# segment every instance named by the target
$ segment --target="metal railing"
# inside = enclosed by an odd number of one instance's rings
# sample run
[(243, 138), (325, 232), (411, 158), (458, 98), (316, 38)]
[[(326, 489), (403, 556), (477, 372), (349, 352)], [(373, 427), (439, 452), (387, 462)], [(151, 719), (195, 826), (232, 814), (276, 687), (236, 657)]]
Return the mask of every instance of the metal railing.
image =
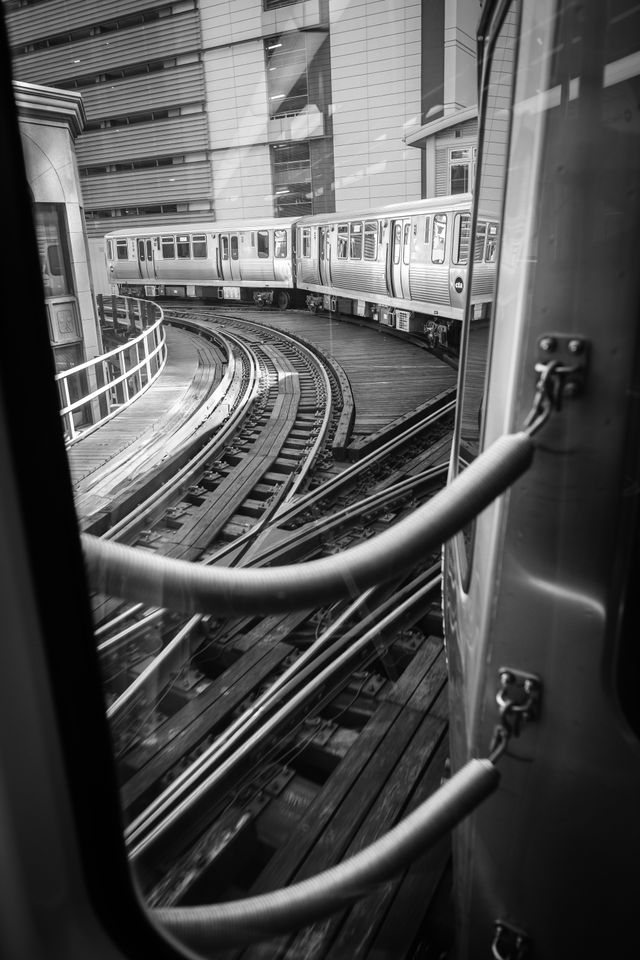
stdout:
[(164, 368), (167, 354), (162, 309), (152, 302), (129, 297), (106, 297), (98, 296), (98, 307), (103, 335), (123, 342), (105, 353), (56, 375), (66, 444), (71, 445), (107, 421), (147, 390)]

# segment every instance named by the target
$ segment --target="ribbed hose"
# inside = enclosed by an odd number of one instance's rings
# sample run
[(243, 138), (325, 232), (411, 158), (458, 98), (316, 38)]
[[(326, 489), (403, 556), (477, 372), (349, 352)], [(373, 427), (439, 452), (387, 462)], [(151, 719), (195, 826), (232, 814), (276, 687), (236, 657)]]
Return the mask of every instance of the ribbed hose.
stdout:
[(151, 555), (145, 551), (82, 534), (83, 549), (91, 586), (98, 592), (188, 613), (211, 613), (217, 615), (267, 614), (323, 605), (340, 599), (356, 597), (369, 587), (388, 582), (412, 567), (462, 528), (510, 486), (530, 465), (535, 447), (528, 434), (521, 432), (500, 437), (450, 484), (419, 508), (388, 530), (367, 541), (336, 555), (298, 564), (269, 568), (232, 568), (206, 565)]
[(366, 896), (380, 884), (396, 875), (425, 852), (479, 805), (498, 785), (499, 773), (489, 760), (471, 760), (413, 812), (380, 839), (346, 861), (305, 881), (277, 891), (239, 901), (204, 906), (157, 909), (154, 915), (177, 939), (198, 950), (245, 945), (301, 928), (350, 905), (353, 900)]

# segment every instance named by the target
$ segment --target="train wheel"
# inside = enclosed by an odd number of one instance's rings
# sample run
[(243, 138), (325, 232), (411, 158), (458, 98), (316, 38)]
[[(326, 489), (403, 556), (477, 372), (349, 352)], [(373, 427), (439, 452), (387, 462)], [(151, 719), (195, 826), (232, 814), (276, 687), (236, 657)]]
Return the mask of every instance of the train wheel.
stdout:
[(284, 290), (279, 290), (276, 295), (276, 305), (279, 310), (285, 310), (289, 307), (290, 301), (290, 296), (288, 292)]

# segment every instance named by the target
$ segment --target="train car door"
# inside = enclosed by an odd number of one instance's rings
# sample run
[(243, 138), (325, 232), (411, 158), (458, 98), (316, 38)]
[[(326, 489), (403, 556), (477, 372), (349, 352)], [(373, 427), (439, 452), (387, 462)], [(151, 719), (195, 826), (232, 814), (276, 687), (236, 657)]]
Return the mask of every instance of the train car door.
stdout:
[(329, 240), (329, 227), (319, 227), (318, 234), (318, 256), (320, 284), (326, 286), (330, 284), (329, 269), (330, 245)]
[(409, 273), (411, 230), (411, 222), (410, 218), (391, 220), (390, 229), (389, 258), (388, 273), (390, 281), (390, 291), (392, 296), (400, 298), (409, 298)]
[(238, 234), (230, 234), (229, 238), (230, 254), (230, 258), (229, 262), (230, 268), (230, 275), (231, 279), (238, 280), (241, 278), (241, 271), (239, 257), (239, 239)]
[(139, 274), (141, 279), (155, 279), (155, 271), (153, 257), (153, 244), (151, 239), (142, 238), (138, 238), (136, 243)]

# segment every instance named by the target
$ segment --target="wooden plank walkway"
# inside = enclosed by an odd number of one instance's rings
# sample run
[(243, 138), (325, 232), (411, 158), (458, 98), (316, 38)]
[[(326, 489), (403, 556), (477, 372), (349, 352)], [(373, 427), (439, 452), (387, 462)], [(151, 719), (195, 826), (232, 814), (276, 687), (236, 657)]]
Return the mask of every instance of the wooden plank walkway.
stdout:
[[(356, 742), (313, 800), (287, 842), (272, 857), (248, 893), (252, 895), (267, 892), (307, 879), (358, 852), (390, 829), (439, 787), (448, 753), (448, 699), (444, 650), (441, 640), (430, 636), (397, 682), (390, 687)], [(400, 960), (406, 956), (423, 921), (424, 912), (449, 862), (450, 850), (448, 838), (415, 863), (400, 878), (382, 886), (340, 914), (298, 932), (259, 943), (243, 951), (227, 951), (224, 960), (296, 960), (303, 957), (307, 960), (349, 960), (372, 957)]]
[(301, 337), (314, 344), (328, 356), (335, 357), (347, 376), (351, 385), (355, 407), (355, 420), (352, 435), (353, 441), (382, 429), (443, 390), (456, 385), (457, 372), (450, 366), (431, 354), (387, 332), (384, 327), (362, 326), (326, 315), (305, 313), (297, 311), (271, 312), (258, 319), (267, 325)]

